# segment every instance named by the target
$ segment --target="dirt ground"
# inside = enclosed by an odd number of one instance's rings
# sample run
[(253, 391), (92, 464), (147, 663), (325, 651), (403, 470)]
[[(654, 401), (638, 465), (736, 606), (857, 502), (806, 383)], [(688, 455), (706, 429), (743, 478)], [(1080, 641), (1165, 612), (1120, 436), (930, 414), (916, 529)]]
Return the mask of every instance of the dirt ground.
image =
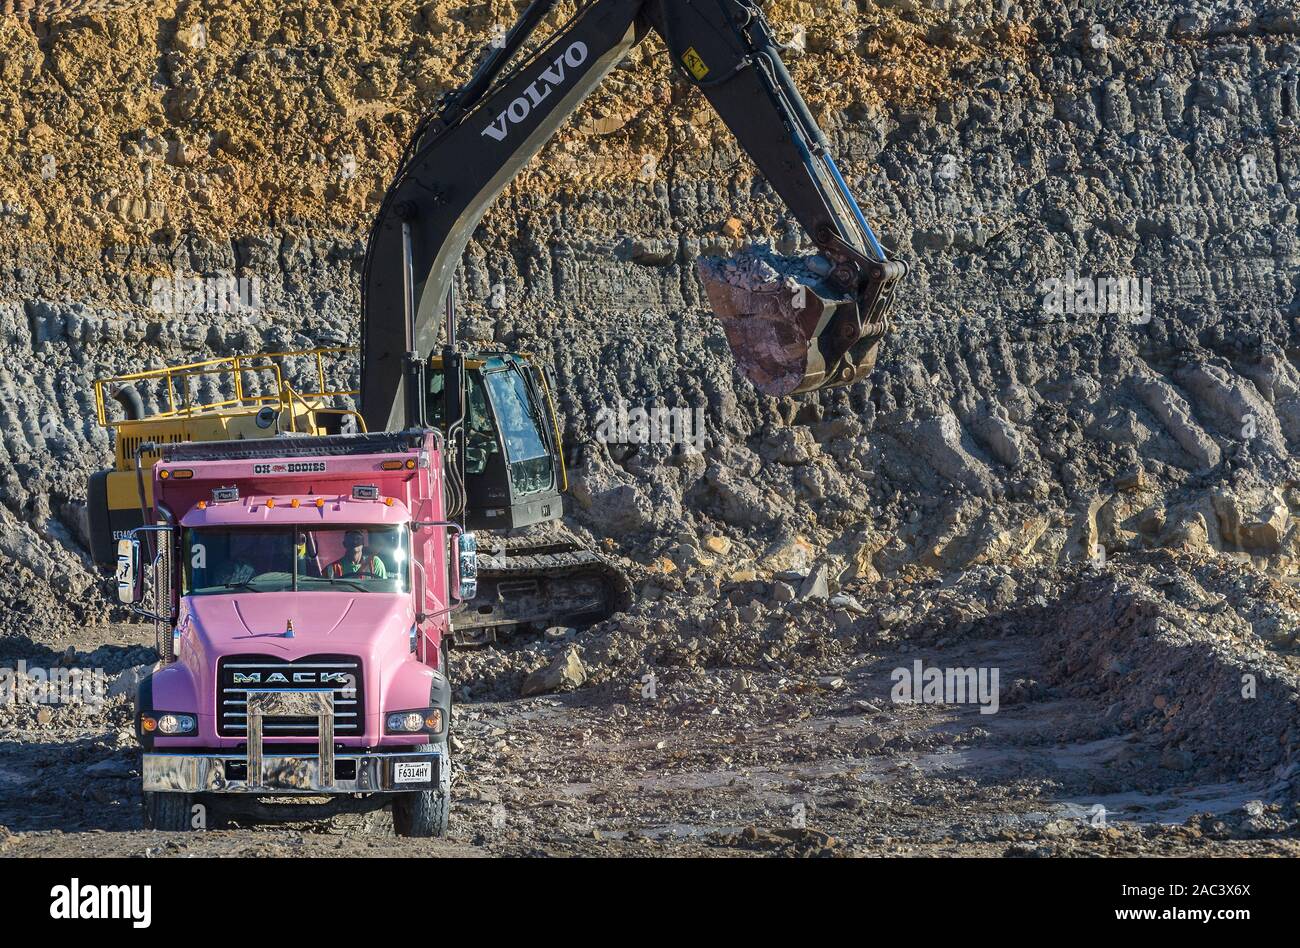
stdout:
[[(882, 610), (871, 608), (838, 654), (819, 640), (811, 607), (788, 605), (784, 622), (802, 629), (796, 650), (811, 661), (788, 660), (774, 670), (678, 660), (623, 677), (599, 648), (622, 634), (606, 625), (571, 635), (560, 647), (579, 649), (592, 663), (591, 680), (571, 692), (520, 699), (510, 668), (530, 666), (553, 645), (538, 634), (456, 653), (452, 669), (459, 688), (453, 728), (456, 772), (450, 836), (439, 842), (397, 839), (384, 812), (303, 823), (259, 823), (181, 834), (142, 831), (135, 744), (125, 697), (98, 708), (57, 708), (46, 722), (16, 713), (0, 735), (0, 845), (5, 856), (791, 855), (796, 856), (1299, 856), (1293, 765), (1259, 766), (1278, 737), (1256, 746), (1233, 729), (1267, 730), (1273, 700), (1293, 719), (1295, 658), (1253, 652), (1261, 692), (1239, 709), (1214, 687), (1218, 671), (1236, 660), (1223, 630), (1201, 639), (1179, 613), (1150, 599), (1147, 582), (1169, 571), (1170, 561), (1157, 559), (1037, 583), (962, 629), (942, 612), (945, 595), (966, 606), (997, 577), (917, 590), (917, 602), (932, 603), (927, 621), (893, 620), (882, 630)], [(997, 713), (981, 713), (981, 704), (911, 704), (894, 701), (895, 671), (922, 658), (927, 666), (998, 669)], [(1092, 623), (1098, 603), (1113, 611), (1107, 625), (1094, 624), (1107, 661), (1133, 679), (1108, 690), (1080, 663), (1078, 622)], [(149, 626), (113, 625), (86, 629), (74, 638), (78, 651), (133, 655), (151, 639)], [(1212, 725), (1199, 720), (1194, 700), (1214, 696)], [(1177, 621), (1184, 629), (1165, 643), (1151, 630)], [(1137, 678), (1161, 691), (1159, 698), (1132, 696)], [(1157, 666), (1171, 655), (1182, 675), (1168, 679)], [(1117, 694), (1151, 707), (1129, 712)], [(1205, 573), (1203, 593), (1223, 596)], [(887, 608), (907, 609), (907, 596), (897, 595)]]

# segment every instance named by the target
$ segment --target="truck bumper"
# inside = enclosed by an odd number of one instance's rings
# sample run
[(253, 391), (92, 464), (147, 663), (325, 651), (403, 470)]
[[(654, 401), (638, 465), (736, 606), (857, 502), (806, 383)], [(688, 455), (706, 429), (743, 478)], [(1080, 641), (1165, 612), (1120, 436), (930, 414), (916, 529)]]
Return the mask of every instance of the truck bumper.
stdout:
[(439, 788), (440, 768), (445, 764), (439, 751), (430, 753), (402, 752), (332, 755), (333, 771), (322, 776), (320, 757), (315, 755), (261, 756), (261, 766), (250, 771), (249, 757), (242, 754), (216, 754), (192, 752), (144, 753), (142, 770), (143, 790), (149, 792), (292, 794), (317, 795), (426, 790)]

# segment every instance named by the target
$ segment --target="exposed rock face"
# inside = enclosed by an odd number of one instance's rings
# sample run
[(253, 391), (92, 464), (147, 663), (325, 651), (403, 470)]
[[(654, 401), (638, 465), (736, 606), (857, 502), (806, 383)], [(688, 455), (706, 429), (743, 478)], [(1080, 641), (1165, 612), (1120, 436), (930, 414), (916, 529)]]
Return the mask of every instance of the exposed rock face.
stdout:
[[(768, 9), (783, 38), (802, 26), (808, 40), (790, 59), (847, 177), (888, 248), (913, 263), (872, 383), (793, 400), (760, 395), (738, 373), (694, 271), (698, 260), (762, 242), (789, 256), (813, 250), (699, 96), (673, 78), (651, 38), (508, 190), (470, 242), (459, 290), (467, 335), (534, 350), (556, 363), (568, 440), (591, 443), (572, 517), (646, 561), (675, 551), (679, 529), (726, 533), (756, 565), (764, 550), (797, 533), (815, 550), (842, 549), (857, 575), (889, 574), (919, 561), (944, 570), (1007, 556), (1054, 561), (1159, 544), (1238, 550), (1280, 570), (1294, 568), (1297, 528), (1292, 451), (1300, 436), (1300, 375), (1295, 364), (1300, 254), (1300, 40), (1294, 15), (1272, 0), (1084, 3), (886, 3), (859, 10), (781, 0)], [(509, 9), (449, 2), (307, 4), (289, 13), (270, 1), (80, 4), (0, 18), (0, 145), (11, 160), (0, 171), (0, 430), (0, 556), (77, 604), (91, 589), (82, 518), (86, 474), (109, 463), (110, 437), (95, 421), (92, 378), (217, 354), (357, 339), (359, 267), (366, 227), (415, 116), (468, 74)], [(593, 442), (599, 413), (622, 401), (702, 410), (705, 450)], [(1117, 479), (1141, 464), (1150, 494), (1142, 504), (1101, 513)], [(185, 294), (181, 282), (190, 277), (244, 280), (230, 296)], [(1219, 491), (1279, 500), (1224, 507)]]

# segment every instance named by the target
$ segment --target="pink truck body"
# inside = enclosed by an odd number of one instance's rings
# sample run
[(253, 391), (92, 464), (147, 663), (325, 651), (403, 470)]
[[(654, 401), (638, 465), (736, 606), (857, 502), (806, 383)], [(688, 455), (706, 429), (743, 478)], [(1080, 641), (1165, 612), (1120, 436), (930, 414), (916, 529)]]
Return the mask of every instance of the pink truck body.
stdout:
[[(137, 703), (137, 729), (142, 741), (144, 791), (194, 793), (346, 793), (429, 789), (448, 764), (445, 751), (450, 708), (442, 645), (450, 633), (452, 547), (456, 526), (445, 523), (442, 451), (439, 434), (430, 431), (401, 434), (272, 439), (214, 444), (165, 446), (152, 474), (157, 517), (172, 529), (154, 535), (175, 543), (176, 563), (169, 578), (174, 661), (163, 661), (141, 685)], [(330, 538), (335, 528), (382, 529), (409, 539), (403, 560), (389, 567), (393, 591), (364, 591), (341, 581), (337, 588), (252, 591), (236, 585), (227, 592), (191, 595), (183, 587), (187, 551), (180, 540), (202, 530), (237, 531), (245, 528)], [(385, 719), (396, 712), (429, 713), (444, 709), (440, 731), (391, 733)], [(193, 715), (198, 724), (188, 733), (167, 736), (145, 725), (167, 714)], [(342, 556), (342, 543), (334, 539), (335, 548), (314, 549), (318, 581), (324, 565)], [(277, 701), (299, 701), (283, 708), (277, 717)]]

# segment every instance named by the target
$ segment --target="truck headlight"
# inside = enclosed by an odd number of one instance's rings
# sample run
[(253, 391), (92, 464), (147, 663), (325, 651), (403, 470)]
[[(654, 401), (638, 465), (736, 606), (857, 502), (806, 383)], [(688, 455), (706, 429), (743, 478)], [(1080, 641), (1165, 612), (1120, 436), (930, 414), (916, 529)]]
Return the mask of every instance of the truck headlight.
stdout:
[(398, 732), (416, 732), (422, 729), (423, 723), (423, 716), (417, 712), (399, 712), (388, 715), (388, 730)]
[(189, 714), (165, 712), (160, 714), (156, 713), (143, 715), (141, 719), (142, 730), (147, 733), (152, 732), (167, 736), (175, 736), (194, 733), (197, 725), (196, 716)]
[(386, 733), (439, 733), (443, 728), (443, 713), (439, 708), (394, 712), (386, 716)]

